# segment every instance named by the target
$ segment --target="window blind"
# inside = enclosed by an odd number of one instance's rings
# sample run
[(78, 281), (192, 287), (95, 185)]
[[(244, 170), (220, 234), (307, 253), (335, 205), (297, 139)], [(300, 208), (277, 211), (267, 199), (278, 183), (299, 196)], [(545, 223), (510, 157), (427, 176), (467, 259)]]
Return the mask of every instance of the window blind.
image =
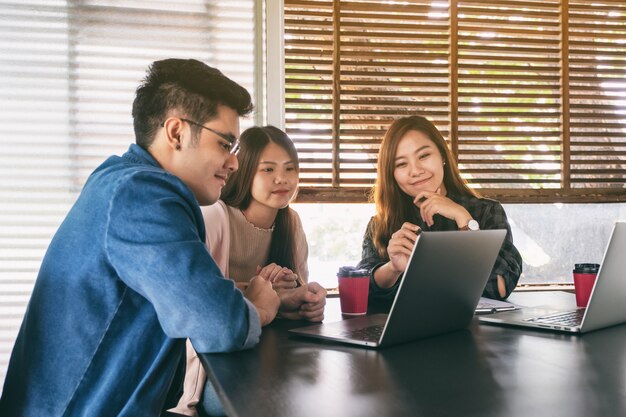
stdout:
[(577, 190), (587, 188), (599, 192), (606, 187), (623, 194), (626, 177), (624, 173), (626, 150), (626, 4), (622, 1), (614, 1), (590, 2), (582, 0), (570, 0), (568, 4), (569, 10), (569, 73), (570, 121), (571, 187)]
[(559, 1), (526, 2), (504, 1), (498, 3), (486, 1), (458, 1), (458, 157), (461, 171), (475, 185), (480, 185), (482, 189), (505, 185), (512, 189), (533, 187), (552, 189), (560, 186), (561, 176), (560, 98)]
[[(0, 1), (0, 101), (3, 110), (0, 118), (5, 129), (0, 141), (3, 150), (0, 154), (0, 382), (4, 379), (10, 353), (43, 256), (49, 241), (74, 201), (91, 171), (110, 155), (123, 153), (134, 140), (131, 113), (134, 92), (150, 63), (155, 60), (172, 57), (199, 59), (218, 68), (248, 89), (255, 97), (254, 0), (222, 0), (150, 1), (128, 0), (36, 1)], [(253, 123), (251, 119), (242, 121), (242, 129)]]
[(410, 114), (421, 114), (431, 119), (447, 138), (464, 176), (481, 194), (507, 202), (555, 202), (626, 201), (625, 184), (626, 72), (626, 6), (616, 0), (597, 2), (554, 0), (429, 1), (285, 0), (285, 127), (295, 141), (302, 159), (302, 184), (299, 201), (365, 201), (376, 176), (376, 157), (380, 140), (393, 119)]

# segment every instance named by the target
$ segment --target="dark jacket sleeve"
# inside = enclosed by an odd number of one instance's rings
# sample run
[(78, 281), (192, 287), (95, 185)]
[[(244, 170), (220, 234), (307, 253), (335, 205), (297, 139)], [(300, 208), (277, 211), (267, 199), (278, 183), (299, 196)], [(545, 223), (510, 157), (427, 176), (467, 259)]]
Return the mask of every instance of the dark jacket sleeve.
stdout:
[[(501, 204), (492, 200), (490, 205), (486, 205), (479, 221), (481, 229), (485, 230), (492, 229), (506, 229), (507, 233), (503, 244), (498, 255), (488, 282), (483, 293), (483, 296), (494, 299), (500, 299), (507, 298), (516, 286), (522, 271), (522, 259), (520, 254), (514, 245), (510, 226), (505, 212)], [(497, 279), (498, 274), (502, 276), (504, 280), (506, 291), (505, 297), (501, 297), (498, 290)]]

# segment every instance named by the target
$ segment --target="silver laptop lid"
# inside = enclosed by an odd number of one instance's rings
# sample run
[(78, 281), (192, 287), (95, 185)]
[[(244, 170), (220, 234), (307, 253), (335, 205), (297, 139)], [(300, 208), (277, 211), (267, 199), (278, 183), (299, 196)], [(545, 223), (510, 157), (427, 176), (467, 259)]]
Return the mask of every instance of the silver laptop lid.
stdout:
[(380, 345), (382, 346), (439, 334), (467, 327), (472, 320), (476, 306), (485, 286), (505, 237), (507, 230), (482, 230), (476, 231), (422, 232), (412, 254), (390, 311), (388, 320), (382, 335)]
[[(295, 334), (352, 344), (377, 347), (398, 344), (464, 328), (471, 322), (475, 308), (486, 284), (506, 234), (506, 230), (477, 231), (423, 232), (415, 246), (392, 306), (389, 315), (368, 315), (338, 322), (316, 324), (288, 330)], [(360, 330), (371, 324), (384, 324), (384, 331), (378, 341), (363, 341), (347, 333)]]
[(585, 332), (618, 324), (626, 322), (626, 222), (617, 222), (614, 227), (605, 252), (589, 301), (581, 326), (581, 331)]

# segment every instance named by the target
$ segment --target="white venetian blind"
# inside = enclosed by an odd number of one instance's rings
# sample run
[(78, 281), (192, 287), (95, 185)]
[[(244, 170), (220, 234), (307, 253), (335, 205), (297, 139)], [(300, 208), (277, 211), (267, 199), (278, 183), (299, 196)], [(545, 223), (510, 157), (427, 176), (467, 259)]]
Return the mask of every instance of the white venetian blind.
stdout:
[[(249, 90), (255, 97), (254, 0), (183, 0), (179, 1), (101, 0), (64, 1), (50, 0), (0, 0), (0, 119), (2, 126), (0, 161), (0, 381), (4, 381), (10, 353), (42, 259), (49, 241), (78, 194), (90, 172), (109, 155), (123, 153), (134, 140), (131, 113), (134, 92), (150, 63), (155, 60), (172, 57), (198, 59), (216, 67)], [(252, 123), (252, 119), (242, 122), (242, 128)]]

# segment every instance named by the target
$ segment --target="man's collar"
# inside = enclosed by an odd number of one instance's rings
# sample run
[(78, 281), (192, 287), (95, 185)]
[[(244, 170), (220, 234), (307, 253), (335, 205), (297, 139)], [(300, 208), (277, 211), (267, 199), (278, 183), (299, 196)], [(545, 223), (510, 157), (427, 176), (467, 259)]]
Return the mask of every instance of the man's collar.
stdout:
[(161, 168), (161, 166), (151, 154), (140, 146), (136, 144), (130, 144), (128, 151), (124, 154), (124, 158), (125, 158), (137, 163), (152, 165)]

